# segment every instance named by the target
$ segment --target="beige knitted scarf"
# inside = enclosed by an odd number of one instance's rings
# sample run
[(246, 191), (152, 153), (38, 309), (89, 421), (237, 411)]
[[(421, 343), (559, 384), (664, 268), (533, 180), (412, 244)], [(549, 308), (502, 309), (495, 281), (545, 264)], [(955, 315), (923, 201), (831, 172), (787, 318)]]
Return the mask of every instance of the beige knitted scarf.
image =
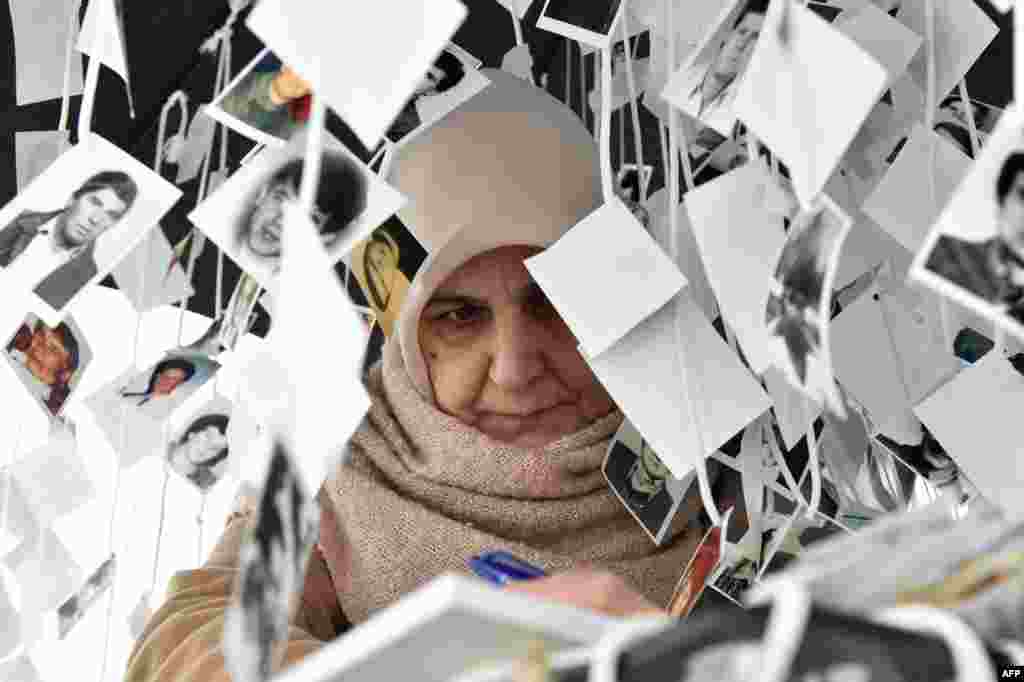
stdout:
[(503, 549), (553, 573), (588, 564), (608, 568), (624, 576), (657, 605), (665, 605), (704, 532), (697, 520), (702, 503), (695, 489), (683, 501), (669, 537), (661, 548), (654, 544), (608, 488), (601, 471), (604, 455), (623, 417), (617, 410), (584, 428), (541, 449), (529, 450), (502, 444), (438, 410), (415, 390), (404, 364), (394, 337), (385, 344), (383, 360), (371, 370), (366, 386), (374, 402), (366, 418), (352, 438), (346, 458), (323, 486), (337, 521), (341, 552), (330, 562), (341, 607), (350, 621), (357, 624), (444, 572), (468, 573), (468, 559), (483, 551)]

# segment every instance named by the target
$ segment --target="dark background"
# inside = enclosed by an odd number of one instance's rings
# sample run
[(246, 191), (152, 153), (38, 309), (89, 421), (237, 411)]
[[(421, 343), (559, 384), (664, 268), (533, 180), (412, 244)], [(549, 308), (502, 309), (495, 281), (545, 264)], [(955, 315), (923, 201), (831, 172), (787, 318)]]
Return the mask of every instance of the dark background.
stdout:
[[(198, 47), (229, 17), (227, 0), (124, 0), (125, 30), (136, 117), (130, 118), (127, 96), (120, 77), (105, 68), (101, 70), (92, 129), (151, 167), (155, 150), (157, 121), (165, 99), (179, 88), (188, 95), (190, 114), (212, 99), (217, 55), (201, 55)], [(59, 125), (60, 99), (18, 107), (16, 103), (14, 37), (10, 11), (0, 14), (0, 206), (9, 202), (17, 193), (15, 132), (53, 130)], [(523, 21), (523, 34), (533, 53), (535, 81), (546, 73), (547, 89), (562, 100), (568, 91), (571, 106), (581, 112), (580, 49), (562, 37), (534, 28), (544, 1), (536, 0)], [(483, 61), (485, 67), (500, 68), (502, 56), (515, 45), (513, 27), (509, 13), (494, 0), (462, 0), (470, 13), (452, 40)], [(1012, 15), (1000, 15), (984, 0), (976, 1), (1000, 28), (1000, 32), (967, 77), (971, 97), (1004, 108), (1010, 100), (1012, 84)], [(196, 264), (194, 282), (197, 292), (188, 303), (191, 311), (213, 315), (218, 249), (209, 242)], [(185, 195), (160, 224), (172, 244), (183, 238), (192, 227), (185, 217), (196, 204), (198, 179), (181, 185)], [(650, 192), (664, 186), (657, 120), (640, 106), (644, 161), (655, 166)], [(262, 44), (245, 27), (246, 10), (234, 30), (232, 75), (236, 74), (261, 50)], [(366, 162), (371, 154), (334, 116), (328, 129)], [(234, 170), (253, 143), (231, 132), (229, 147), (229, 172)], [(224, 305), (233, 289), (240, 270), (225, 257)], [(613, 119), (612, 163), (619, 167), (618, 119)], [(633, 140), (627, 117), (625, 146), (627, 163), (632, 161)], [(593, 56), (586, 58), (583, 76), (590, 84), (594, 76)], [(75, 129), (80, 96), (72, 99), (71, 131)], [(264, 334), (270, 322), (262, 312), (254, 332)], [(639, 57), (647, 54), (646, 40), (640, 40)], [(169, 128), (175, 129), (177, 114), (172, 112)], [(382, 44), (387, 42), (386, 27), (381, 28)], [(567, 56), (572, 70), (566, 83)], [(164, 168), (167, 178), (176, 167)], [(115, 287), (110, 277), (103, 284)], [(82, 58), (83, 75), (88, 59)], [(35, 0), (7, 0), (11, 2), (31, 2)], [(83, 0), (83, 16), (88, 1)]]

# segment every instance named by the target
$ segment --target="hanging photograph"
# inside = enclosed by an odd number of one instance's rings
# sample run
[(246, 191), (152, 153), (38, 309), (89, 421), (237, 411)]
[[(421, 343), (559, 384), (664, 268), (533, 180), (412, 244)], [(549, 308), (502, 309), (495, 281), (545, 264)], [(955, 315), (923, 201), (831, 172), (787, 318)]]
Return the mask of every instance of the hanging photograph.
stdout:
[(81, 378), (92, 358), (92, 353), (81, 331), (70, 314), (63, 322), (51, 328), (34, 314), (29, 313), (5, 346), (5, 357), (22, 384), (51, 419), (61, 414), (66, 403), (80, 383)]
[(725, 136), (730, 136), (737, 120), (732, 103), (760, 34), (767, 10), (768, 0), (735, 0), (722, 13), (702, 44), (683, 65), (681, 69), (671, 76), (662, 94), (664, 98), (681, 110)]
[(320, 506), (305, 490), (287, 447), (278, 441), (274, 444), (259, 500), (255, 524), (243, 542), (240, 553), (240, 575), (224, 625), (223, 646), (226, 666), (234, 679), (267, 679), (280, 662), (275, 660), (288, 636), (289, 607), (294, 594), (303, 589), (305, 569), (309, 554), (319, 535)]
[(970, 492), (973, 488), (965, 479), (957, 464), (929, 430), (921, 424), (921, 438), (915, 443), (901, 443), (882, 433), (876, 434), (875, 439), (880, 447), (907, 468), (925, 480), (936, 492), (948, 495), (956, 503), (966, 502)]
[(1006, 112), (982, 153), (931, 231), (914, 260), (910, 277), (971, 310), (1019, 338), (1024, 340), (1024, 121), (1018, 109)]
[(88, 579), (78, 592), (70, 597), (57, 608), (58, 624), (58, 638), (63, 640), (77, 623), (82, 619), (85, 614), (100, 598), (107, 589), (112, 585), (116, 571), (116, 555), (111, 555)]
[(546, 0), (537, 22), (538, 28), (563, 36), (601, 50), (609, 45), (620, 18), (622, 5), (621, 0)]
[(826, 539), (836, 534), (849, 534), (825, 515), (816, 512), (808, 518), (805, 505), (800, 504), (785, 525), (778, 528), (768, 529), (765, 534), (765, 543), (766, 551), (762, 575), (768, 575), (782, 570), (789, 564), (798, 558), (805, 548), (815, 543)]
[(170, 468), (204, 493), (219, 482), (228, 468), (229, 446), (227, 435), (232, 411), (232, 404), (222, 397), (216, 397), (186, 419), (184, 425), (173, 433), (167, 446), (166, 455)]
[(649, 187), (650, 180), (653, 174), (654, 167), (648, 164), (644, 165), (642, 175), (637, 164), (624, 163), (616, 173), (615, 192), (646, 231), (650, 229), (650, 216), (647, 210), (643, 207), (642, 202), (644, 198), (642, 194), (644, 188)]
[(449, 43), (431, 65), (398, 115), (392, 122), (384, 136), (393, 143), (398, 143), (416, 131), (427, 127), (490, 85), (490, 80), (478, 71), (481, 61), (453, 43)]
[(212, 377), (221, 366), (218, 362), (204, 355), (191, 353), (181, 348), (166, 352), (165, 357), (146, 370), (136, 375), (115, 391), (119, 401), (127, 407), (129, 413), (141, 414), (153, 419), (159, 420), (167, 417)]
[[(280, 269), (284, 206), (298, 200), (305, 155), (305, 133), (295, 135), (287, 146), (280, 148), (268, 147), (230, 177), (221, 188), (189, 214), (189, 219), (196, 225), (263, 287), (271, 289)], [(318, 186), (312, 218), (332, 261), (337, 261), (358, 241), (404, 204), (405, 198), (368, 169), (363, 163), (332, 136), (326, 134)]]
[(809, 209), (799, 211), (790, 222), (785, 241), (775, 269), (773, 288), (769, 295), (764, 320), (768, 332), (777, 339), (775, 363), (791, 383), (811, 398), (836, 414), (845, 414), (842, 401), (835, 388), (830, 358), (828, 336), (832, 289), (841, 248), (853, 222), (827, 197), (820, 194)]
[(257, 281), (247, 273), (243, 272), (236, 285), (226, 310), (222, 314), (218, 337), (219, 345), (228, 350), (233, 350), (239, 339), (248, 332), (255, 316), (255, 306), (263, 290)]
[(698, 603), (704, 591), (709, 577), (717, 567), (721, 543), (721, 528), (717, 526), (710, 529), (705, 535), (683, 573), (670, 601), (669, 610), (671, 616), (678, 618), (684, 618), (689, 615)]
[(602, 469), (606, 480), (618, 498), (656, 544), (661, 544), (667, 535), (674, 517), (688, 490), (695, 481), (696, 473), (692, 473), (682, 480), (673, 478), (671, 472), (629, 420), (625, 418), (608, 449)]
[(139, 243), (181, 195), (181, 191), (135, 159), (99, 136), (92, 134), (60, 157), (0, 212), (0, 284), (6, 297), (21, 296), (32, 290), (43, 303), (39, 311), (40, 317), (53, 328), (58, 324), (75, 298), (86, 286), (99, 281), (129, 252)]

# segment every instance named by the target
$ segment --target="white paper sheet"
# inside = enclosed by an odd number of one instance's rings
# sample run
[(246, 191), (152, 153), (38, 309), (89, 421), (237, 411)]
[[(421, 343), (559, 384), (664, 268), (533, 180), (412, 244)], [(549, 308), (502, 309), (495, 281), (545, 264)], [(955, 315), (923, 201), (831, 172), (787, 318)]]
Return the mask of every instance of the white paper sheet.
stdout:
[(36, 518), (30, 505), (24, 494), (18, 486), (13, 483), (14, 479), (8, 472), (4, 471), (0, 475), (0, 519), (6, 519), (6, 525), (0, 525), (0, 558), (5, 557), (21, 543), (35, 536), (40, 532), (42, 527)]
[(68, 596), (75, 591), (83, 579), (83, 571), (71, 555), (68, 549), (53, 530), (44, 529), (41, 534), (31, 537), (7, 557), (5, 561), (16, 577), (21, 588), (22, 603), (36, 606), (39, 611), (47, 611), (57, 606)]
[[(116, 13), (117, 2), (113, 0), (92, 0), (88, 4), (77, 44), (78, 51), (95, 58), (119, 75), (127, 85), (129, 79), (126, 58), (125, 39), (122, 33), (122, 27)], [(106, 15), (109, 21), (101, 26), (99, 22), (100, 2), (107, 3)]]
[[(598, 358), (587, 358), (588, 363), (626, 416), (647, 439), (676, 478), (683, 478), (692, 469), (698, 444), (698, 434), (690, 418), (683, 391), (685, 380), (701, 427), (703, 451), (705, 458), (771, 406), (768, 396), (712, 327), (686, 290), (645, 320)], [(679, 310), (682, 349), (677, 340), (674, 317)], [(684, 379), (680, 356), (685, 357), (687, 369)]]
[(11, 471), (18, 486), (24, 492), (36, 518), (45, 527), (49, 527), (58, 519), (72, 513), (96, 497), (96, 489), (86, 470), (73, 436), (67, 434), (55, 438), (45, 445), (12, 464)]
[[(429, 3), (411, 3), (400, 0), (379, 0), (361, 5), (357, 17), (346, 6), (334, 5), (310, 11), (309, 6), (281, 0), (262, 0), (248, 17), (247, 26), (285, 63), (290, 65), (339, 115), (368, 148), (373, 148), (435, 58), (466, 17), (467, 9), (457, 0), (435, 0)], [(338, 65), (349, 65), (356, 68), (338, 68)]]
[(162, 229), (153, 229), (149, 235), (124, 258), (111, 272), (118, 286), (138, 312), (146, 312), (160, 306), (173, 303), (192, 295), (194, 291), (184, 269), (174, 256), (173, 250)]
[(952, 381), (943, 386), (915, 409), (916, 414), (986, 499), (1015, 517), (1024, 512), (1024, 498), (1020, 493), (1024, 480), (1024, 460), (1020, 456), (1020, 407), (1024, 402), (1024, 379), (1000, 352), (990, 352), (975, 364), (964, 370)]
[(602, 49), (612, 42), (615, 34), (619, 32), (623, 3), (618, 0), (546, 0), (537, 22), (537, 28), (567, 37), (593, 49)]
[[(268, 147), (232, 175), (219, 190), (196, 207), (187, 217), (243, 269), (270, 291), (275, 287), (276, 272), (281, 266), (281, 256), (264, 256), (250, 248), (241, 235), (248, 234), (251, 226), (249, 219), (260, 195), (275, 172), (291, 162), (305, 157), (305, 132), (295, 135), (286, 146), (278, 148)], [(359, 187), (342, 186), (337, 193), (342, 196), (360, 195), (363, 207), (360, 213), (339, 231), (340, 237), (331, 242), (329, 253), (333, 262), (337, 262), (347, 251), (406, 203), (406, 198), (369, 169), (334, 137), (325, 132), (323, 168), (349, 168), (357, 170)], [(353, 177), (346, 173), (336, 173), (348, 183), (353, 183)]]
[(782, 227), (782, 215), (769, 209), (784, 201), (782, 193), (762, 162), (748, 164), (698, 187), (684, 195), (684, 201), (710, 284), (715, 292), (723, 316), (735, 333), (751, 368), (759, 374), (772, 362), (771, 339), (764, 327), (765, 307), (773, 278), (774, 268), (785, 239)]
[(39, 672), (29, 656), (23, 653), (15, 658), (0, 662), (0, 679), (9, 680), (13, 682), (44, 682), (40, 676)]
[[(943, 137), (919, 124), (915, 126), (904, 147), (881, 181), (864, 203), (863, 210), (910, 251), (916, 252), (926, 237), (929, 229), (951, 198), (970, 167), (971, 159)], [(934, 185), (929, 184), (933, 177)]]
[(900, 361), (911, 402), (916, 405), (936, 388), (953, 377), (961, 366), (951, 348), (947, 348), (941, 319), (940, 296), (926, 289), (908, 286), (900, 279), (897, 284), (887, 286), (879, 293), (884, 317), (891, 333), (893, 344)]
[(852, 40), (879, 63), (886, 71), (889, 84), (903, 73), (923, 42), (922, 37), (873, 4), (867, 4), (859, 10), (842, 12), (832, 24), (838, 31)]
[(874, 425), (883, 433), (901, 442), (912, 442), (906, 435), (915, 419), (911, 411), (912, 407), (903, 378), (902, 368), (891, 339), (880, 303), (869, 290), (840, 313), (831, 323), (832, 361), (836, 377), (844, 388), (866, 409)]
[[(922, 91), (927, 91), (927, 62), (929, 53), (934, 53), (936, 90), (933, 107), (937, 105), (958, 83), (998, 33), (998, 28), (974, 2), (967, 0), (903, 0), (897, 19), (914, 32), (925, 38), (926, 42), (909, 65), (910, 76)], [(927, 43), (927, 2), (933, 2), (934, 47), (930, 48)]]
[(186, 132), (185, 142), (178, 163), (178, 170), (175, 182), (180, 185), (197, 177), (201, 169), (202, 163), (205, 158), (211, 151), (216, 129), (216, 120), (208, 114), (207, 105), (200, 107), (193, 117)]
[[(661, 307), (686, 284), (686, 278), (622, 203), (614, 198), (581, 221), (545, 251), (524, 261), (526, 267), (573, 332), (588, 356), (597, 358), (650, 314)], [(578, 266), (581, 253), (587, 253), (587, 270), (592, 276), (581, 276)]]
[[(705, 314), (709, 320), (714, 320), (718, 315), (717, 304), (701, 256), (694, 232), (689, 220), (689, 215), (681, 201), (677, 204), (678, 248), (678, 258), (677, 265), (687, 280), (687, 291)], [(670, 254), (670, 225), (666, 190), (662, 188), (648, 198), (648, 208), (650, 215), (650, 232), (666, 254)]]
[[(9, 2), (15, 46), (17, 102), (19, 106), (62, 97), (65, 67), (65, 49), (69, 36), (69, 20), (76, 3), (72, 0), (34, 0), (30, 2)], [(80, 61), (74, 55), (72, 59), (69, 95), (74, 96), (82, 93), (83, 83)]]
[[(286, 248), (281, 278), (278, 311), (269, 340), (272, 350), (289, 377), (285, 389), (290, 389), (291, 406), (283, 412), (283, 427), (293, 443), (293, 453), (306, 490), (317, 491), (332, 466), (327, 457), (337, 453), (338, 446), (345, 443), (362, 420), (370, 406), (370, 399), (358, 377), (365, 341), (362, 323), (352, 308), (328, 257), (316, 236), (311, 221), (294, 206), (289, 206), (286, 212)], [(309, 300), (315, 300), (324, 314), (319, 318), (318, 329), (332, 339), (334, 380), (324, 382), (322, 359), (315, 354), (300, 352), (309, 334)]]
[(15, 131), (15, 147), (17, 170), (17, 185), (19, 192), (23, 189), (58, 158), (67, 135), (67, 131)]
[(824, 408), (808, 398), (788, 381), (782, 371), (770, 365), (763, 374), (766, 389), (771, 397), (776, 418), (786, 449), (791, 451), (806, 434), (811, 423), (821, 416)]
[(734, 101), (734, 112), (789, 168), (797, 196), (806, 205), (821, 190), (884, 89), (887, 78), (886, 70), (863, 49), (804, 6), (788, 5), (791, 24), (789, 45), (784, 47), (778, 40), (781, 3), (772, 3), (762, 32)]

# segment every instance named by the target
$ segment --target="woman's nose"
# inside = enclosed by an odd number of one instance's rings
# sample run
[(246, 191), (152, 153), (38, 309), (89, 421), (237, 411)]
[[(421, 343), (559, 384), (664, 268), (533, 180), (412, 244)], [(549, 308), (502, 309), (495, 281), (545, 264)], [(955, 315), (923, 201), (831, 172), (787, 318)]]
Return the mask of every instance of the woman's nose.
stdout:
[(516, 312), (497, 316), (496, 320), (494, 346), (492, 353), (491, 378), (494, 383), (505, 388), (514, 389), (525, 387), (544, 372), (543, 356), (545, 337), (543, 329), (524, 312)]

